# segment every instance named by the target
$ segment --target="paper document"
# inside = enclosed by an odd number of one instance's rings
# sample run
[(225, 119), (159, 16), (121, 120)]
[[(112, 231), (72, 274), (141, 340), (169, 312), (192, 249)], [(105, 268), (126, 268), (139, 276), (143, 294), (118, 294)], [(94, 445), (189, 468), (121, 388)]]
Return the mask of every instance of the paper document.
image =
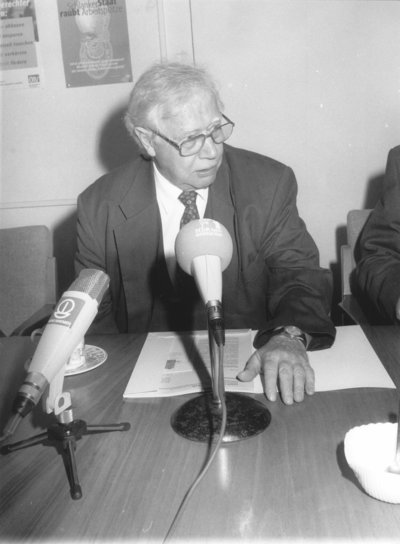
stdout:
[[(149, 333), (124, 393), (124, 398), (158, 397), (174, 396), (199, 392), (211, 389), (211, 378), (208, 334), (207, 330), (193, 333), (179, 334), (170, 332), (162, 333)], [(315, 371), (316, 381), (316, 391), (322, 391), (360, 387), (378, 387), (395, 388), (394, 384), (359, 326), (337, 327), (337, 338), (332, 348), (309, 353), (310, 362)], [(249, 393), (262, 393), (263, 389), (259, 376), (252, 382), (239, 382), (236, 378), (254, 349), (252, 344), (255, 332), (250, 330), (227, 330), (224, 350), (223, 365), (225, 381), (225, 390)]]
[[(211, 389), (211, 364), (209, 350), (208, 331), (200, 331), (192, 334), (162, 333), (149, 333), (124, 393), (124, 398), (172, 396), (198, 392)], [(237, 391), (254, 393), (263, 391), (259, 377), (252, 382), (244, 383), (237, 381), (236, 376), (253, 350), (252, 345), (253, 334), (251, 330), (227, 330), (226, 335), (226, 341), (224, 349), (223, 364), (226, 391)]]
[(308, 353), (310, 362), (315, 372), (315, 385), (316, 391), (324, 391), (363, 387), (371, 387), (396, 388), (394, 383), (359, 325), (336, 327), (337, 333), (335, 342), (332, 347), (326, 350), (317, 351)]

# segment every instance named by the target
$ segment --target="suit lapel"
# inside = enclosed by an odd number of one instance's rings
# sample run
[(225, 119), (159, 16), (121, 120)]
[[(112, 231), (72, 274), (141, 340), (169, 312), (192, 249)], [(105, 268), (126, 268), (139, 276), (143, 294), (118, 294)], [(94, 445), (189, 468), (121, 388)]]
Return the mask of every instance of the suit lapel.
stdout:
[(119, 206), (124, 218), (114, 229), (115, 239), (120, 266), (120, 270), (128, 311), (128, 322), (138, 318), (145, 328), (150, 319), (153, 297), (152, 290), (152, 283), (158, 255), (160, 251), (161, 234), (161, 224), (155, 191), (152, 167), (152, 163), (143, 161), (142, 167), (138, 171), (128, 192)]
[(240, 257), (238, 253), (238, 241), (236, 210), (233, 202), (229, 168), (225, 157), (218, 172), (215, 182), (211, 185), (206, 209), (205, 213), (205, 217), (217, 220), (227, 229), (232, 239), (233, 245), (233, 253), (231, 262), (227, 270), (232, 279), (238, 277), (239, 265)]

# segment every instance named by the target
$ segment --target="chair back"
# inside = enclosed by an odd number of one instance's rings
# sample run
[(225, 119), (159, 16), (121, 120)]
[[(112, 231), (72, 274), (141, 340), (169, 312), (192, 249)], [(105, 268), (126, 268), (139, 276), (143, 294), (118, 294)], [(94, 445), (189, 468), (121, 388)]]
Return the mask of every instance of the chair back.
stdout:
[(56, 303), (57, 292), (56, 271), (56, 263), (53, 254), (53, 246), (51, 233), (45, 225), (20, 227), (0, 229), (0, 329), (5, 336), (11, 335), (15, 329), (45, 305)]
[(341, 247), (341, 268), (342, 290), (342, 297), (346, 295), (352, 294), (351, 287), (351, 276), (356, 266), (355, 253), (356, 244), (362, 230), (372, 210), (370, 209), (362, 209), (358, 210), (350, 210), (347, 215), (347, 244)]
[(350, 210), (347, 215), (347, 244), (341, 246), (341, 281), (342, 299), (339, 305), (352, 320), (353, 322), (358, 323), (367, 322), (365, 315), (355, 297), (353, 296), (351, 286), (351, 278), (356, 266), (355, 252), (358, 239), (365, 224), (372, 210), (370, 209), (364, 209), (362, 210)]
[[(352, 255), (353, 259), (355, 259), (354, 253), (357, 242), (361, 232), (372, 210), (370, 209), (363, 209), (361, 210), (352, 210), (348, 212), (347, 219), (347, 236), (348, 244), (352, 251)], [(355, 260), (353, 261), (353, 269), (355, 266)]]

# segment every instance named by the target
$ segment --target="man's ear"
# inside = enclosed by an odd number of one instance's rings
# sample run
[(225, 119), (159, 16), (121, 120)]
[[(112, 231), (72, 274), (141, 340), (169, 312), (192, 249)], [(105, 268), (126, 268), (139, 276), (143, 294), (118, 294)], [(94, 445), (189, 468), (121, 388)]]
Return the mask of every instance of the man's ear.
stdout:
[(144, 128), (140, 127), (135, 127), (134, 130), (137, 137), (140, 141), (147, 153), (150, 157), (154, 157), (155, 155), (155, 150), (153, 146), (152, 140), (153, 136), (152, 132)]

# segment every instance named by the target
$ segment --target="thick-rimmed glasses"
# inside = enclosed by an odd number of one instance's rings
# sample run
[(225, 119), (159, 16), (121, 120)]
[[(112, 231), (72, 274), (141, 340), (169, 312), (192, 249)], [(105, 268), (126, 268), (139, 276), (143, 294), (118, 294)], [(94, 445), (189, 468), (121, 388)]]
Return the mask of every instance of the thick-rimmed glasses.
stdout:
[(160, 137), (178, 150), (181, 156), (190, 156), (199, 152), (202, 148), (207, 138), (211, 137), (214, 143), (221, 143), (226, 141), (231, 135), (233, 131), (234, 123), (222, 113), (222, 117), (226, 120), (226, 123), (216, 126), (205, 132), (185, 138), (179, 143), (167, 137), (158, 131), (149, 128), (149, 130)]

